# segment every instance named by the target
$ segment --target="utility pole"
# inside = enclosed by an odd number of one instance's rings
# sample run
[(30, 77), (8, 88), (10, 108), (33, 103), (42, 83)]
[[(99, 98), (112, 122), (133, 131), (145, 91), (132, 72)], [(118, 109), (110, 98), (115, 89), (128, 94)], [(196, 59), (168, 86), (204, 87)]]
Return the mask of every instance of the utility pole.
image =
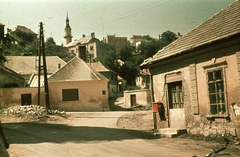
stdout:
[[(44, 41), (43, 28), (43, 24), (44, 23), (40, 22), (40, 28), (39, 45), (39, 55), (38, 53), (39, 58), (39, 62), (38, 66), (39, 70), (38, 69), (39, 77), (37, 78), (40, 78), (42, 68), (43, 66), (44, 77), (44, 87), (45, 99), (47, 111), (50, 109), (49, 92), (48, 86), (47, 69), (46, 59), (45, 50)], [(42, 67), (41, 64), (41, 55), (43, 58), (43, 65)], [(39, 81), (38, 84), (40, 88), (40, 83)], [(39, 95), (39, 102), (40, 100), (40, 93)], [(40, 81), (40, 79), (38, 80)]]

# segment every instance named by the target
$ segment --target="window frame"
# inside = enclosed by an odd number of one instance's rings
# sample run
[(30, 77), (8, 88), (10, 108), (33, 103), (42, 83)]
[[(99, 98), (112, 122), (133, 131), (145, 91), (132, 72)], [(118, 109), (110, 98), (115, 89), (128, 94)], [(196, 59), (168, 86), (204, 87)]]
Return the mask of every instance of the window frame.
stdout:
[[(216, 63), (209, 65), (203, 67), (205, 71), (206, 81), (206, 88), (208, 100), (208, 116), (206, 117), (227, 117), (229, 114), (228, 102), (227, 95), (226, 75), (225, 69), (227, 66), (227, 62), (225, 61), (217, 63)], [(224, 94), (224, 99), (225, 111), (224, 113), (220, 113), (218, 110), (216, 114), (215, 114), (211, 112), (211, 104), (210, 95), (214, 94), (212, 93), (210, 93), (209, 84), (213, 84), (213, 82), (216, 90), (216, 84), (220, 82), (222, 82), (223, 86), (223, 92), (220, 92)], [(214, 72), (218, 71), (221, 70), (222, 79), (218, 79), (212, 80), (209, 81), (209, 72)], [(217, 99), (215, 104), (218, 106), (221, 106), (221, 102), (220, 104)], [(215, 96), (217, 96), (221, 93), (217, 92), (216, 91)], [(212, 104), (214, 104), (213, 102)]]
[[(73, 88), (69, 89), (62, 89), (62, 100), (63, 102), (72, 101), (79, 101), (79, 89), (77, 88)], [(69, 97), (66, 95), (71, 94), (74, 92), (76, 92), (74, 97)]]
[[(167, 84), (168, 90), (168, 103), (169, 109), (177, 109), (184, 108), (184, 98), (183, 89), (183, 85), (182, 81), (175, 81), (177, 82), (172, 82)], [(173, 92), (172, 90), (174, 87), (175, 91)]]

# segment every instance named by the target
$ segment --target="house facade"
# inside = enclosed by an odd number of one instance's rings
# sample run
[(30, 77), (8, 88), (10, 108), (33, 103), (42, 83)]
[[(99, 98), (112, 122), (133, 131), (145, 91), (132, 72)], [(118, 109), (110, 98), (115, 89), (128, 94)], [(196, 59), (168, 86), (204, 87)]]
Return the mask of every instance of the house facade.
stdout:
[(145, 38), (140, 35), (133, 35), (130, 39), (130, 45), (136, 47), (140, 44), (140, 42), (144, 40), (144, 39)]
[(108, 85), (108, 93), (109, 97), (115, 97), (118, 93), (119, 92), (118, 89), (118, 84), (117, 73), (111, 70), (110, 70), (104, 66), (101, 62), (97, 61), (99, 62), (89, 63), (88, 64), (89, 66), (104, 76), (109, 80)]
[[(109, 111), (108, 98), (108, 79), (98, 72), (89, 66), (82, 60), (76, 57), (51, 75), (48, 79), (48, 83), (50, 104), (50, 109), (58, 109), (68, 111)], [(10, 87), (12, 88), (0, 88), (0, 108), (5, 108), (16, 105), (23, 105), (38, 104), (38, 87), (20, 87), (16, 88)], [(42, 86), (40, 89), (40, 106), (45, 106), (45, 98), (44, 89)], [(1, 75), (0, 79), (2, 79), (2, 76), (6, 77), (7, 77), (5, 73)], [(5, 82), (10, 80), (9, 79), (3, 78)], [(22, 79), (23, 83), (24, 81), (23, 77)], [(21, 77), (18, 73), (19, 77)], [(1, 74), (1, 67), (0, 72)], [(16, 80), (13, 81), (16, 82)]]
[(127, 108), (131, 108), (131, 107), (139, 105), (140, 106), (151, 106), (152, 103), (150, 91), (149, 89), (142, 89), (140, 90), (128, 90), (124, 91), (124, 107)]
[(69, 111), (102, 111), (109, 110), (108, 101), (108, 79), (92, 68), (85, 63), (81, 58), (75, 57), (70, 61), (63, 67), (58, 71), (49, 77), (48, 81), (49, 89), (49, 93), (51, 108), (55, 109), (59, 109)]
[(105, 47), (104, 48), (104, 43), (102, 43), (99, 39), (95, 38), (95, 33), (90, 33), (92, 34), (88, 36), (82, 35), (82, 38), (79, 39), (71, 42), (68, 44), (64, 46), (67, 47), (69, 51), (69, 53), (73, 54), (78, 57), (85, 61), (86, 62), (92, 62), (96, 60), (99, 56), (104, 53)]
[(189, 133), (196, 134), (213, 135), (222, 134), (230, 134), (234, 136), (240, 136), (240, 31), (239, 27), (240, 19), (240, 1), (237, 1), (231, 5), (207, 20), (197, 27), (161, 50), (156, 53), (152, 58), (147, 59), (141, 64), (141, 68), (148, 68), (151, 74), (153, 97), (153, 101), (158, 102), (162, 102), (165, 111), (163, 121), (166, 128), (186, 128)]
[(115, 47), (115, 49), (118, 49), (122, 46), (127, 46), (128, 44), (128, 42), (127, 37), (116, 37), (115, 34), (113, 35), (107, 35), (103, 40), (103, 42), (107, 44)]
[(148, 69), (143, 69), (142, 71), (141, 69), (136, 79), (136, 86), (140, 88), (141, 89), (149, 89), (150, 83), (150, 73)]

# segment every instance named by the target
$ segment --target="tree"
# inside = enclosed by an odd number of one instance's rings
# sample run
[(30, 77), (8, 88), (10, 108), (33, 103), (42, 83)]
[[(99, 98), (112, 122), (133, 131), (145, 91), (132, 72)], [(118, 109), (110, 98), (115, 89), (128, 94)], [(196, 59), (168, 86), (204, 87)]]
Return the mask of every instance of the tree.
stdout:
[[(112, 70), (118, 73), (122, 78), (126, 80), (128, 85), (133, 86), (135, 85), (135, 80), (137, 77), (140, 71), (140, 64), (146, 59), (153, 56), (155, 54), (164, 47), (171, 43), (172, 42), (177, 39), (177, 38), (176, 34), (170, 31), (167, 31), (162, 33), (161, 38), (160, 40), (154, 39), (148, 35), (144, 36), (145, 40), (145, 41), (140, 44), (136, 51), (135, 47), (129, 46), (124, 46), (120, 48), (117, 52), (114, 50), (108, 51), (102, 56), (101, 61), (104, 65), (108, 67)], [(119, 60), (120, 60), (124, 62), (124, 64), (120, 65), (118, 61)]]
[(172, 42), (177, 39), (177, 35), (175, 33), (168, 30), (164, 32), (161, 34), (161, 39), (164, 45), (165, 46), (166, 46)]
[(100, 57), (100, 59), (101, 63), (105, 65), (105, 66), (109, 68), (115, 72), (119, 73), (117, 72), (119, 72), (120, 64), (118, 61), (118, 59), (119, 59), (115, 50), (108, 50), (110, 51), (106, 51), (104, 55), (105, 56)]
[(68, 51), (68, 49), (62, 46), (56, 45), (56, 44), (55, 40), (51, 37), (48, 37), (46, 41), (45, 42), (45, 52), (46, 56), (57, 56), (61, 58), (62, 59), (67, 62), (68, 61), (74, 57), (74, 56), (71, 55)]

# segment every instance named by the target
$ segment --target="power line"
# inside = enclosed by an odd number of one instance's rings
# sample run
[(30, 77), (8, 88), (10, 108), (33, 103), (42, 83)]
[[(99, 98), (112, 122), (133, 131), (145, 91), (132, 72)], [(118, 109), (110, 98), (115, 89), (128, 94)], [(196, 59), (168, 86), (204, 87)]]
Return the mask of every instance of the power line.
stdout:
[[(79, 28), (74, 30), (77, 30), (82, 29), (95, 27), (100, 25), (113, 22), (119, 20), (121, 20), (130, 16), (138, 13), (144, 11), (157, 7), (166, 3), (170, 1), (168, 1), (163, 3), (159, 2), (156, 2), (143, 7), (139, 9), (136, 9), (134, 10), (121, 15), (118, 17), (117, 18), (115, 17), (111, 19), (107, 19), (107, 20), (91, 24), (85, 27)], [(161, 3), (157, 5), (154, 5), (158, 3)], [(152, 6), (153, 5), (155, 6)]]

